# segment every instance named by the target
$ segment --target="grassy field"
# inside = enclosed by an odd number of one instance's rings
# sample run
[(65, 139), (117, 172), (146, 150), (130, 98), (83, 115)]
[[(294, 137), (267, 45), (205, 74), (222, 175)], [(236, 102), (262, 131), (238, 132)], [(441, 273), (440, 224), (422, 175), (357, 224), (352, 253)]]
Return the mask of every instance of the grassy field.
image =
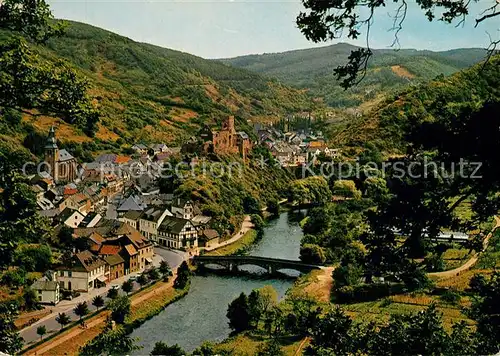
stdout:
[[(235, 356), (251, 356), (256, 355), (260, 348), (264, 347), (269, 340), (269, 338), (260, 334), (251, 332), (245, 332), (232, 337), (231, 337), (216, 345), (214, 351), (217, 353), (227, 352)], [(280, 346), (285, 355), (292, 356), (296, 354), (302, 342), (302, 339), (284, 337), (279, 339)]]
[(257, 237), (257, 232), (254, 230), (249, 230), (240, 239), (233, 243), (229, 245), (220, 248), (213, 251), (208, 252), (204, 255), (231, 255), (241, 253), (247, 250), (255, 241)]

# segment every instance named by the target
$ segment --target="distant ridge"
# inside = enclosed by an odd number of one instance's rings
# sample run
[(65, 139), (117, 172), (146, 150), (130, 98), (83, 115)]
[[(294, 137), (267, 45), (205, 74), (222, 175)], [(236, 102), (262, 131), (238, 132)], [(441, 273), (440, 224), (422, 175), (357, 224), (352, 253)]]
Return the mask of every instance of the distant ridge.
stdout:
[(310, 95), (323, 98), (327, 104), (333, 107), (355, 107), (364, 102), (374, 99), (378, 94), (394, 92), (411, 83), (417, 83), (430, 80), (441, 74), (446, 76), (477, 63), (485, 57), (486, 53), (485, 49), (473, 48), (458, 49), (436, 52), (426, 50), (404, 49), (397, 51), (390, 49), (375, 49), (368, 69), (368, 73), (364, 81), (356, 87), (346, 91), (340, 88), (333, 75), (334, 68), (345, 63), (350, 52), (357, 47), (346, 43), (339, 43), (333, 45), (322, 47), (256, 55), (250, 55), (218, 60), (223, 63), (245, 69), (277, 79), (283, 83), (303, 89), (309, 89)]

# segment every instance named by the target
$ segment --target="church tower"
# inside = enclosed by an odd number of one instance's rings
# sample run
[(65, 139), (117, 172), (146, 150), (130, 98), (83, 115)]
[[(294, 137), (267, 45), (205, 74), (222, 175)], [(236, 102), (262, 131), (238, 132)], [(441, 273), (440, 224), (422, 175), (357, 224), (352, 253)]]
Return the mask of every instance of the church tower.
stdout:
[(55, 130), (54, 126), (51, 126), (44, 149), (45, 151), (45, 162), (50, 168), (50, 174), (54, 179), (54, 181), (57, 181), (58, 173), (57, 171), (58, 169), (59, 151), (56, 140), (55, 135)]

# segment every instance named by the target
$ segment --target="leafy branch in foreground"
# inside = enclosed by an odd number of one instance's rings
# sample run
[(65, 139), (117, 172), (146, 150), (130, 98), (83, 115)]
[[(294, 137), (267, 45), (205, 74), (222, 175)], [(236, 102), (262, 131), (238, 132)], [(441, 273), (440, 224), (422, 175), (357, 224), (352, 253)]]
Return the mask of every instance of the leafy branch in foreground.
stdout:
[[(341, 86), (345, 89), (357, 84), (364, 77), (369, 60), (372, 55), (369, 44), (370, 30), (376, 11), (386, 6), (386, 2), (379, 0), (338, 0), (334, 1), (312, 0), (301, 0), (307, 11), (299, 14), (296, 20), (297, 25), (307, 39), (317, 43), (340, 38), (347, 32), (347, 38), (354, 40), (363, 34), (361, 29), (365, 28), (366, 48), (360, 48), (352, 51), (347, 64), (338, 67), (335, 71), (338, 81), (342, 79)], [(471, 0), (443, 1), (417, 0), (417, 4), (429, 21), (433, 21), (437, 16), (440, 21), (450, 24), (458, 21), (457, 26), (461, 25), (470, 13)], [(409, 7), (406, 0), (395, 0), (392, 2), (398, 5), (394, 17), (393, 30), (395, 34), (394, 46), (399, 45), (398, 35), (402, 31)], [(476, 26), (487, 20), (493, 19), (500, 15), (500, 3), (495, 0), (490, 0), (492, 5), (488, 7), (475, 19)], [(488, 49), (487, 61), (495, 53), (498, 42), (490, 40), (491, 44)], [(362, 14), (369, 14), (367, 17)]]

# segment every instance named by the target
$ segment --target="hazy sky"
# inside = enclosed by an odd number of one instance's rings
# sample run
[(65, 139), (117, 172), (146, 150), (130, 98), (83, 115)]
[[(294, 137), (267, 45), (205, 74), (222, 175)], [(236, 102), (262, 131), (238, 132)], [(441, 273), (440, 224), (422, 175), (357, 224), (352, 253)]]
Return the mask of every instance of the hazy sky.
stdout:
[[(280, 52), (293, 49), (313, 47), (315, 44), (306, 40), (295, 25), (295, 18), (303, 8), (299, 0), (276, 1), (268, 0), (203, 0), (125, 1), (121, 0), (104, 1), (48, 0), (55, 16), (87, 23), (115, 32), (133, 39), (183, 51), (207, 58), (231, 57), (245, 54), (271, 52)], [(500, 20), (495, 18), (475, 29), (473, 18), (469, 18), (463, 27), (458, 28), (438, 22), (429, 23), (420, 10), (409, 13), (400, 37), (401, 47), (436, 50), (443, 50), (461, 47), (485, 47), (488, 43), (487, 31), (494, 38), (500, 38)], [(389, 30), (392, 26), (390, 14), (394, 14), (394, 8), (387, 7), (378, 11), (371, 33), (371, 47), (376, 48), (386, 48), (392, 43), (393, 35)], [(480, 0), (479, 4), (474, 4), (471, 12), (474, 16), (495, 0)], [(362, 44), (365, 40), (348, 43)], [(324, 46), (335, 42), (318, 44)], [(411, 7), (416, 8), (414, 2)]]

